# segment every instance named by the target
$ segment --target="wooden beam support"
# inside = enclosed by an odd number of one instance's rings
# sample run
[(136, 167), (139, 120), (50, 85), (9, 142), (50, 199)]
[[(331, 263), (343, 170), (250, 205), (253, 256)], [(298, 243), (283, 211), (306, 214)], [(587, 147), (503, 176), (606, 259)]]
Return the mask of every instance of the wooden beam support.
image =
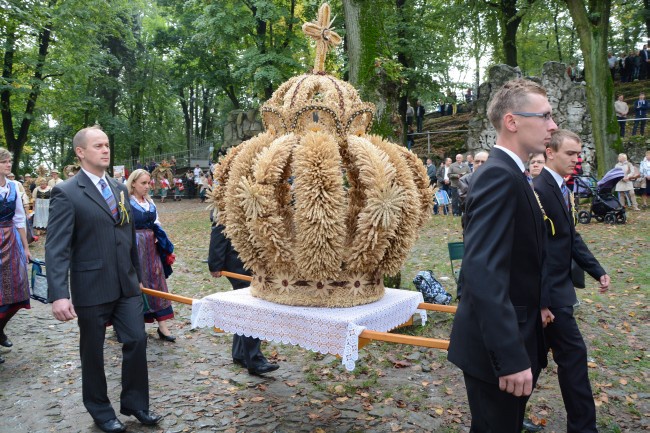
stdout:
[(361, 346), (362, 340), (366, 340), (363, 345), (365, 345), (372, 340), (419, 346), (447, 350), (449, 346), (449, 341), (447, 340), (438, 339), (423, 337), (410, 336), (385, 332), (381, 332), (368, 330), (364, 330), (359, 336), (360, 348)]

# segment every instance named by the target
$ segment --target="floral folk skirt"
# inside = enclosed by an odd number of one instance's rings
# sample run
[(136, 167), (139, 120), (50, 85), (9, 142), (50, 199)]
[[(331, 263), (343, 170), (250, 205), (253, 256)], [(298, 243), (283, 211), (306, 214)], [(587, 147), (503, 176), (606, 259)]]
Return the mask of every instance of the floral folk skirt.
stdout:
[[(149, 229), (144, 229), (136, 231), (138, 253), (144, 287), (163, 292), (168, 293), (168, 290), (160, 256), (155, 243), (155, 237), (153, 231)], [(150, 324), (155, 320), (160, 321), (170, 319), (174, 317), (173, 309), (170, 301), (162, 298), (146, 295), (146, 299), (149, 307), (145, 314), (145, 321)]]
[(29, 281), (26, 258), (20, 237), (12, 222), (0, 222), (0, 318), (3, 318), (22, 308), (30, 309)]

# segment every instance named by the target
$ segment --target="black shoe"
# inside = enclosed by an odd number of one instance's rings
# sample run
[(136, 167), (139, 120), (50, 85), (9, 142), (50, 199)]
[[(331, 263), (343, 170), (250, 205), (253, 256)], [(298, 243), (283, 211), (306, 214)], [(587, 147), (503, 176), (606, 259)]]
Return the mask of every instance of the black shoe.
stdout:
[(118, 433), (126, 431), (126, 427), (118, 418), (114, 418), (104, 422), (100, 422), (95, 419), (95, 423), (103, 432), (112, 433)]
[(160, 339), (170, 342), (175, 342), (176, 338), (175, 336), (170, 335), (166, 335), (161, 332), (159, 328), (157, 331)]
[(541, 425), (534, 424), (531, 420), (527, 418), (528, 419), (524, 419), (522, 427), (523, 430), (530, 433), (534, 433), (539, 432), (543, 430), (543, 426)]
[(276, 370), (279, 369), (279, 365), (266, 362), (264, 363), (252, 368), (248, 368), (248, 370), (249, 374), (254, 375), (262, 375)]
[(13, 345), (13, 343), (9, 340), (7, 336), (3, 334), (4, 335), (0, 336), (0, 345), (6, 347), (12, 347)]
[(247, 366), (244, 360), (235, 358), (233, 358), (233, 363), (240, 366), (240, 367), (247, 368)]
[(162, 418), (162, 416), (155, 413), (149, 410), (141, 410), (121, 409), (121, 414), (128, 416), (132, 416), (136, 417), (141, 424), (146, 425), (156, 425)]

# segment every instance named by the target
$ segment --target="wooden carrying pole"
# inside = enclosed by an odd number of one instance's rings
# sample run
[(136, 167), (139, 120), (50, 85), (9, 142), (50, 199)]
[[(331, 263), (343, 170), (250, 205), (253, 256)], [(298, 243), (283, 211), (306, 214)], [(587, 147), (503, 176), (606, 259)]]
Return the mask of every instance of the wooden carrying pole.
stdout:
[[(380, 341), (433, 348), (447, 350), (449, 345), (448, 340), (411, 336), (386, 332), (381, 332), (368, 330), (364, 330), (359, 336), (359, 348), (363, 347), (372, 341)], [(174, 294), (162, 292), (146, 288), (142, 288), (143, 293), (151, 296), (158, 297), (185, 304), (192, 305), (194, 299)], [(419, 303), (418, 308), (430, 311), (434, 311), (452, 313), (456, 312), (457, 307), (425, 303)], [(248, 281), (252, 281), (252, 277), (246, 275), (234, 273), (226, 271), (221, 271), (222, 276)], [(216, 332), (222, 332), (216, 328)]]

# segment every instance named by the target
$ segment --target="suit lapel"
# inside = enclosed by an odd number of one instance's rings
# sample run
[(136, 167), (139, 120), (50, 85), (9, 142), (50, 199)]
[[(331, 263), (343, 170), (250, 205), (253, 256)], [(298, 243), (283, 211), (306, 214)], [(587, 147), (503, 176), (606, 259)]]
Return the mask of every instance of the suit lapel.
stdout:
[(571, 222), (571, 216), (568, 209), (562, 193), (560, 188), (551, 173), (544, 169), (543, 172), (546, 181), (549, 185), (554, 194), (555, 197), (564, 213), (565, 217), (570, 224)]
[(490, 158), (495, 157), (505, 162), (509, 168), (514, 172), (522, 187), (534, 217), (535, 232), (536, 234), (538, 250), (538, 254), (540, 258), (542, 257), (543, 237), (543, 230), (542, 226), (543, 220), (543, 215), (541, 212), (540, 206), (534, 192), (523, 173), (520, 171), (519, 167), (509, 155), (499, 149), (493, 149), (490, 155)]
[[(109, 207), (104, 198), (97, 188), (92, 182), (88, 176), (81, 170), (75, 177), (79, 186), (88, 197), (99, 206), (113, 219), (113, 216), (111, 212)], [(110, 186), (110, 180), (109, 183)]]

